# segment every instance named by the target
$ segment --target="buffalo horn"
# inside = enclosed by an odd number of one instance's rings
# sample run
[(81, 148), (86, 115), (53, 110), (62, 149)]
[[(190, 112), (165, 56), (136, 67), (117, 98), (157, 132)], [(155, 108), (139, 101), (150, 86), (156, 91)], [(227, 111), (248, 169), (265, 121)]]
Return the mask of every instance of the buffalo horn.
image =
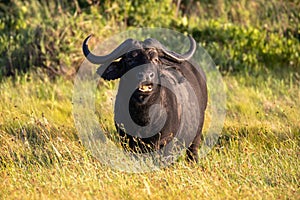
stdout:
[(170, 57), (178, 61), (183, 61), (188, 60), (192, 57), (195, 52), (196, 48), (196, 43), (194, 39), (189, 35), (190, 46), (189, 50), (185, 53), (183, 54), (179, 54), (175, 52), (167, 50), (166, 48), (162, 46), (162, 49), (165, 54)]
[(102, 64), (113, 60), (118, 58), (122, 55), (127, 52), (133, 47), (133, 43), (136, 42), (132, 39), (127, 39), (114, 50), (109, 54), (104, 56), (98, 56), (91, 53), (88, 47), (88, 42), (92, 35), (89, 35), (84, 41), (82, 46), (83, 52), (85, 56), (91, 63), (96, 64)]

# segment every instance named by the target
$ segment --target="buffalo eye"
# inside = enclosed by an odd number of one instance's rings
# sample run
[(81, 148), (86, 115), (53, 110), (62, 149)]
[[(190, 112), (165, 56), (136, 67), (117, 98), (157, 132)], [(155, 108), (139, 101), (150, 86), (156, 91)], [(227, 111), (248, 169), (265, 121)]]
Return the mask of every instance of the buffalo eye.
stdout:
[(157, 57), (153, 59), (154, 63), (158, 63), (159, 61), (159, 59)]
[(158, 55), (158, 53), (156, 49), (150, 49), (149, 52), (149, 58), (150, 58), (152, 62), (157, 63), (159, 62)]
[(131, 58), (132, 56), (133, 58), (137, 56), (139, 54), (135, 51), (134, 50), (131, 54)]

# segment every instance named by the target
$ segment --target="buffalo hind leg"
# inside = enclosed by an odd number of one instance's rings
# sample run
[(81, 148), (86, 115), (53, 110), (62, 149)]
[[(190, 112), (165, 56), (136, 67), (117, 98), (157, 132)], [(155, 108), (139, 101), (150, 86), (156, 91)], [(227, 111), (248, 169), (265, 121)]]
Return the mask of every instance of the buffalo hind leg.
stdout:
[(202, 130), (204, 123), (204, 116), (205, 115), (201, 116), (200, 123), (198, 127), (197, 133), (192, 143), (187, 150), (186, 154), (187, 152), (186, 160), (191, 163), (198, 163), (199, 159), (199, 155), (198, 153), (201, 141), (203, 140)]
[(199, 157), (198, 151), (199, 149), (200, 144), (203, 138), (201, 132), (203, 131), (198, 132), (198, 133), (194, 139), (192, 143), (187, 150), (187, 158), (186, 156), (187, 161), (191, 163), (191, 162), (198, 163)]

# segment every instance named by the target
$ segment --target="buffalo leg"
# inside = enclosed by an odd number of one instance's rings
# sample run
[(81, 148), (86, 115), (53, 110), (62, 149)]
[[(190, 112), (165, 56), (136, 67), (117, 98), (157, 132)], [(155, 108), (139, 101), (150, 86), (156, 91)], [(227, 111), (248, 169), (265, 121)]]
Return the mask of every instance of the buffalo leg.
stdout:
[(194, 139), (192, 143), (187, 150), (187, 161), (189, 162), (193, 162), (198, 163), (198, 150), (200, 145), (201, 139), (202, 134), (197, 134), (197, 135)]
[(199, 149), (200, 144), (203, 139), (202, 130), (204, 119), (204, 115), (201, 121), (203, 121), (202, 122), (198, 128), (197, 134), (192, 143), (187, 150), (187, 158), (186, 158), (188, 162), (193, 162), (198, 163), (199, 157), (198, 151)]

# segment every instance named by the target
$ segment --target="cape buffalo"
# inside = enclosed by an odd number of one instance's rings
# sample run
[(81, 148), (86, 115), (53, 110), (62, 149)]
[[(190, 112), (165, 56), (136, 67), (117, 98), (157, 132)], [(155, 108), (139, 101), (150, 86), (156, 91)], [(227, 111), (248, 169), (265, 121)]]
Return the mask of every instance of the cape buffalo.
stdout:
[[(173, 139), (180, 128), (180, 123), (186, 123), (186, 129), (194, 124), (198, 124), (191, 141), (187, 146), (187, 160), (198, 162), (198, 149), (200, 145), (204, 120), (205, 110), (207, 106), (207, 93), (206, 78), (204, 73), (191, 59), (196, 49), (196, 43), (193, 38), (189, 35), (190, 46), (189, 50), (183, 54), (179, 54), (168, 49), (155, 39), (149, 38), (143, 41), (139, 41), (132, 39), (127, 39), (108, 55), (102, 56), (95, 55), (91, 53), (88, 47), (88, 42), (91, 36), (88, 36), (83, 43), (83, 52), (85, 56), (91, 63), (103, 65), (97, 69), (97, 73), (105, 80), (121, 79), (120, 80), (114, 111), (115, 125), (121, 138), (123, 138), (123, 147), (127, 146), (135, 152), (142, 153), (161, 149)], [(181, 98), (189, 105), (184, 108), (179, 103), (175, 93), (181, 93)], [(191, 125), (189, 120), (182, 122), (182, 118), (183, 112), (187, 112), (187, 116), (191, 118)], [(169, 85), (168, 87), (161, 83), (164, 79)], [(191, 99), (191, 93), (195, 94), (196, 100)], [(196, 115), (188, 115), (196, 110)], [(189, 130), (180, 130), (183, 132)], [(189, 90), (187, 87), (189, 83)]]

